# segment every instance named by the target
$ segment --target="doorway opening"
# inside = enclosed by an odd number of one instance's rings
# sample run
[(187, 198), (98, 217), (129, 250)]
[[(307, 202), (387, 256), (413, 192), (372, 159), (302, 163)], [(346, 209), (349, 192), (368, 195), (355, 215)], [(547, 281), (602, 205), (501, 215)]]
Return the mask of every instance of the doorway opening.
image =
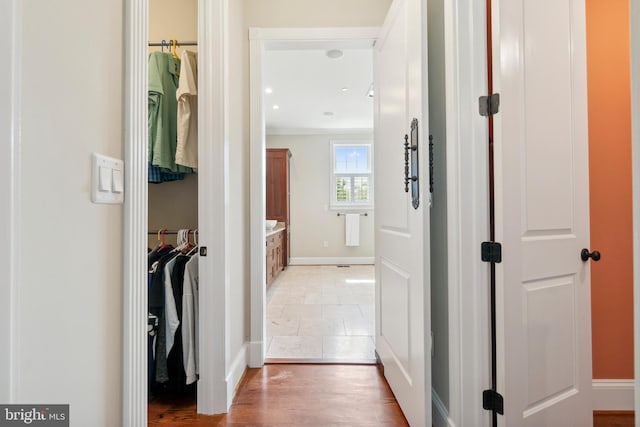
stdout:
[(267, 363), (287, 362), (346, 363), (375, 363), (375, 300), (373, 186), (373, 42), (338, 41), (288, 42), (270, 43), (265, 46), (261, 74), (265, 140), (265, 232), (266, 266), (265, 354)]
[(149, 288), (148, 297), (148, 410), (179, 402), (189, 402), (196, 407), (198, 372), (198, 306), (199, 258), (197, 240), (198, 218), (198, 107), (197, 103), (198, 27), (198, 0), (190, 0), (178, 4), (173, 0), (156, 0), (148, 3), (148, 50), (149, 138), (148, 195), (147, 199)]

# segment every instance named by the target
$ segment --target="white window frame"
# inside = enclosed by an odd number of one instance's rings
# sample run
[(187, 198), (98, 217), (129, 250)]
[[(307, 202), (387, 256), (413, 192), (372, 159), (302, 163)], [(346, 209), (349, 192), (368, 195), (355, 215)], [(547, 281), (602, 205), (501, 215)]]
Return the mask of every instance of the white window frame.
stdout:
[[(373, 156), (373, 140), (330, 140), (330, 166), (329, 170), (330, 176), (330, 208), (333, 210), (371, 210), (374, 206), (374, 179)], [(336, 147), (350, 147), (353, 146), (366, 146), (368, 150), (369, 173), (355, 173), (351, 174), (347, 173), (335, 173), (335, 155)], [(340, 202), (337, 200), (336, 185), (336, 179), (338, 176), (345, 177), (365, 176), (366, 174), (369, 178), (369, 201), (365, 203), (359, 202)]]

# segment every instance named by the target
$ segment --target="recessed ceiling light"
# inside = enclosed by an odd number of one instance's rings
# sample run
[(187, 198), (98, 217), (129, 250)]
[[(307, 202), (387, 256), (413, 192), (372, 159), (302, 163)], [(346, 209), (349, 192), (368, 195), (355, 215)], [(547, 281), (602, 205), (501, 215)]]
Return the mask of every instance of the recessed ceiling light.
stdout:
[(329, 111), (325, 112), (322, 114), (327, 117), (331, 117), (335, 114), (333, 112)]
[(265, 89), (265, 93), (269, 94), (273, 93), (273, 92), (272, 88), (268, 87), (266, 88)]
[(273, 105), (273, 107), (271, 107), (275, 110), (278, 110), (280, 108), (279, 105)]
[(338, 49), (331, 49), (326, 52), (327, 57), (331, 58), (332, 59), (338, 59), (342, 57), (343, 55), (343, 51)]
[(342, 87), (341, 90), (342, 92), (346, 92), (350, 89), (347, 87)]

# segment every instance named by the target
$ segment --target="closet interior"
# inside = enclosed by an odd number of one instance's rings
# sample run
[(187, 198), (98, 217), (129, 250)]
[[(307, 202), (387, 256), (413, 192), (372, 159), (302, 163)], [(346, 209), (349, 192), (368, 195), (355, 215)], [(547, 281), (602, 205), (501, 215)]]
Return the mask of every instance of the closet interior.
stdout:
[(198, 168), (197, 55), (197, 0), (149, 0), (148, 92), (149, 120), (148, 162), (148, 265), (149, 269), (148, 302), (148, 368), (149, 400), (191, 397), (195, 399), (198, 376), (198, 187), (197, 172)]

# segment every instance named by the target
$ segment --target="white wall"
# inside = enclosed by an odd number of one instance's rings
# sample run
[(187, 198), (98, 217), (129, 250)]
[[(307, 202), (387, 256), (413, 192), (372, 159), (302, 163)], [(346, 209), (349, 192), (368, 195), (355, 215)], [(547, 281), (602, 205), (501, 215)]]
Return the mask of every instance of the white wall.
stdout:
[(0, 248), (0, 402), (10, 402), (12, 396), (11, 371), (12, 373), (11, 358), (12, 347), (11, 340), (11, 323), (13, 319), (13, 275), (14, 267), (13, 263), (12, 236), (14, 231), (12, 202), (13, 198), (13, 157), (12, 153), (14, 145), (12, 123), (14, 113), (13, 96), (16, 86), (13, 79), (17, 76), (13, 73), (16, 62), (14, 55), (17, 51), (16, 42), (14, 38), (13, 13), (18, 1), (5, 1), (0, 3), (0, 40), (4, 40), (5, 44), (8, 48), (8, 64), (0, 68), (0, 141), (4, 141), (0, 145), (0, 234), (5, 237), (5, 242)]
[(392, 0), (245, 0), (247, 23), (250, 27), (318, 27), (361, 26), (381, 26)]
[[(360, 247), (345, 247), (345, 218), (336, 216), (338, 212), (347, 212), (343, 210), (333, 210), (329, 207), (331, 198), (330, 189), (330, 163), (331, 159), (330, 140), (373, 140), (372, 135), (350, 135), (328, 134), (326, 135), (268, 135), (266, 139), (266, 148), (288, 148), (292, 154), (290, 161), (290, 202), (291, 258), (335, 258), (374, 257), (374, 223), (373, 210), (358, 210), (358, 212), (366, 212), (370, 215), (360, 217)], [(328, 242), (328, 247), (324, 247), (324, 241)]]
[(429, 132), (434, 138), (434, 186), (433, 205), (431, 212), (431, 325), (434, 336), (434, 356), (432, 362), (432, 386), (445, 408), (449, 408), (449, 365), (448, 278), (447, 215), (446, 144), (445, 83), (446, 79), (444, 47), (444, 0), (428, 0), (428, 68), (429, 90)]
[(73, 426), (115, 426), (121, 423), (122, 331), (122, 205), (95, 205), (90, 199), (91, 153), (96, 152), (119, 158), (123, 156), (123, 2), (67, 0), (40, 1), (23, 0), (22, 97), (21, 223), (20, 228), (18, 327), (19, 344), (17, 400), (26, 403), (70, 403)]

